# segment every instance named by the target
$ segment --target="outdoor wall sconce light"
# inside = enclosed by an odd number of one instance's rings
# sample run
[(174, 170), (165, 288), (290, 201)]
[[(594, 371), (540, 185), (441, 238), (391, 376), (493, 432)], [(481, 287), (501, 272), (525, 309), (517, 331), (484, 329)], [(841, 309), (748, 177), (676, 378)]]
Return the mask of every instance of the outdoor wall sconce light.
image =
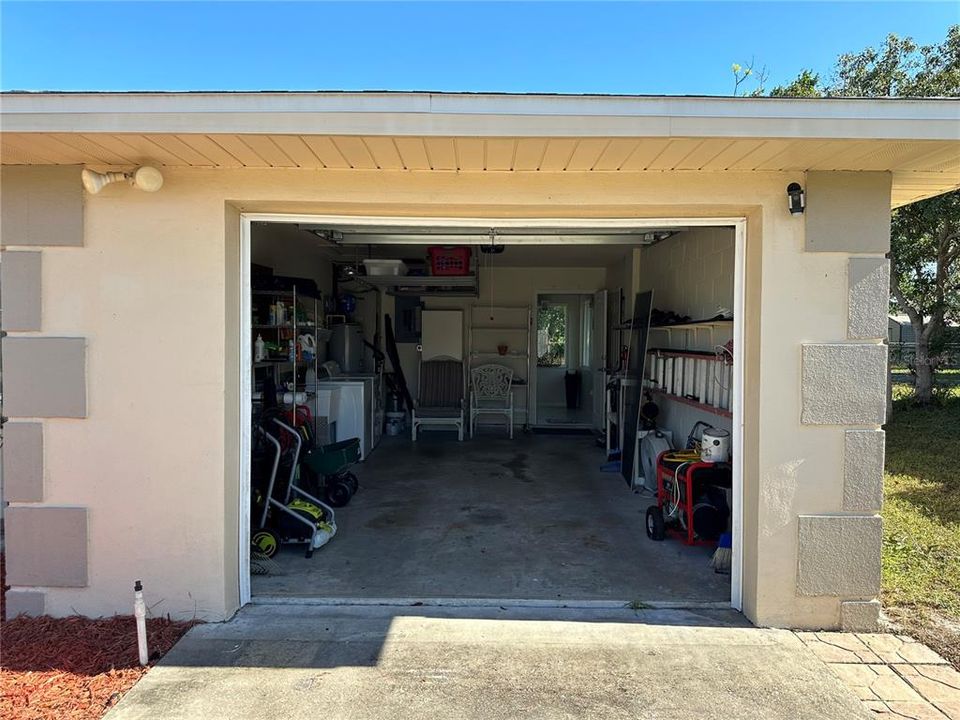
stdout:
[(805, 194), (803, 189), (799, 184), (794, 182), (787, 186), (786, 191), (788, 198), (788, 207), (791, 214), (799, 214), (804, 212), (805, 206)]
[(87, 169), (82, 170), (81, 177), (84, 188), (91, 194), (97, 194), (105, 186), (116, 182), (127, 181), (138, 189), (147, 192), (156, 192), (162, 187), (164, 179), (160, 171), (152, 166), (141, 166), (133, 172), (114, 172), (100, 173)]

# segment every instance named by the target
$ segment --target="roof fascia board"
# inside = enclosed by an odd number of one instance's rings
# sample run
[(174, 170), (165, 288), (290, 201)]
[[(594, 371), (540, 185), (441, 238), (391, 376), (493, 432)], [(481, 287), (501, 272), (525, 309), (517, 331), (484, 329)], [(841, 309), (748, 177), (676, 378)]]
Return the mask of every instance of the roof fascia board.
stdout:
[(521, 116), (372, 113), (293, 114), (289, 113), (237, 113), (87, 114), (56, 113), (52, 114), (4, 114), (0, 119), (0, 129), (4, 132), (29, 133), (258, 134), (408, 136), (443, 137), (670, 137), (917, 140), (960, 141), (960, 118), (947, 120), (787, 119), (704, 117), (700, 118), (579, 116)]
[(3, 94), (0, 126), (5, 132), (234, 133), (521, 137), (724, 137), (960, 140), (960, 100), (793, 100), (726, 98), (653, 98), (396, 94), (199, 93), (193, 94)]

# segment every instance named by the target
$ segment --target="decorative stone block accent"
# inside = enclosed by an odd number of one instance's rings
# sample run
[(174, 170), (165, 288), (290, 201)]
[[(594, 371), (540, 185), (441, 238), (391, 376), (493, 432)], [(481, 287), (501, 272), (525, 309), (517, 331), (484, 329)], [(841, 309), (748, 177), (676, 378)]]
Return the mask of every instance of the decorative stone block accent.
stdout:
[(850, 632), (873, 633), (878, 629), (880, 608), (880, 604), (878, 600), (868, 601), (849, 601), (841, 602), (840, 611), (840, 626), (843, 631)]
[(806, 424), (847, 425), (879, 425), (885, 423), (886, 401), (887, 347), (881, 344), (806, 344), (802, 350), (802, 402), (801, 423)]
[(826, 172), (810, 171), (806, 175), (805, 246), (806, 251), (862, 253), (887, 253), (889, 247), (892, 176), (889, 172)]
[(880, 592), (880, 560), (882, 537), (882, 522), (879, 516), (859, 516), (807, 515), (799, 517), (799, 532), (797, 586), (798, 594), (806, 596), (830, 596), (871, 598)]
[(86, 417), (86, 381), (85, 338), (8, 337), (3, 339), (4, 408), (7, 415), (15, 417)]
[(38, 507), (10, 506), (5, 511), (7, 572), (7, 583), (16, 586), (68, 587), (85, 587), (87, 583), (87, 548), (88, 540), (86, 508), (42, 506)]
[(883, 489), (883, 471), (885, 444), (885, 433), (880, 430), (849, 430), (845, 432), (844, 453), (844, 478), (843, 511), (874, 512), (879, 511), (882, 505)]
[(6, 619), (12, 619), (22, 614), (33, 617), (37, 617), (45, 613), (45, 595), (42, 591), (32, 590), (11, 589), (6, 592), (5, 603), (5, 609)]
[(39, 331), (41, 327), (41, 252), (0, 252), (0, 305), (3, 309), (3, 328), (8, 331)]
[(12, 422), (4, 425), (2, 454), (3, 464), (4, 499), (13, 502), (41, 502), (43, 498), (43, 430), (41, 423), (20, 423)]
[(3, 201), (0, 205), (0, 245), (49, 246), (83, 246), (83, 197), (79, 166), (7, 166), (0, 167), (0, 182), (3, 192)]
[(889, 282), (889, 262), (884, 258), (850, 258), (848, 265), (848, 339), (878, 339), (885, 338), (888, 332)]

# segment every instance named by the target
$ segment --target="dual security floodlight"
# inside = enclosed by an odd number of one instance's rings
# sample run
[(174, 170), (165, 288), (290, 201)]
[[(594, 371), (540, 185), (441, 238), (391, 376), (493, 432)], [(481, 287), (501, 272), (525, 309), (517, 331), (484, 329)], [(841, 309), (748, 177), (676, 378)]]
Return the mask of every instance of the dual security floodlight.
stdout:
[(141, 166), (133, 172), (114, 172), (100, 173), (87, 169), (82, 170), (81, 177), (84, 188), (91, 194), (96, 194), (105, 186), (116, 182), (127, 181), (138, 189), (147, 192), (156, 192), (163, 186), (163, 176), (159, 170), (150, 166)]

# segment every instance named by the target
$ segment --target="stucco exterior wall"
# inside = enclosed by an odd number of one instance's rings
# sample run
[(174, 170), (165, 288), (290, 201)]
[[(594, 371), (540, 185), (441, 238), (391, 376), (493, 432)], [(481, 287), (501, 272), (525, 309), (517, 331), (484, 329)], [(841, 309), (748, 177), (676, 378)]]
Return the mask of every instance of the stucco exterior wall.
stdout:
[[(243, 211), (395, 215), (559, 217), (747, 217), (746, 267), (744, 467), (744, 611), (755, 623), (801, 627), (837, 627), (841, 622), (841, 599), (872, 599), (814, 578), (800, 592), (800, 542), (813, 549), (818, 537), (802, 532), (800, 517), (844, 516), (845, 426), (801, 423), (804, 345), (848, 343), (848, 252), (809, 252), (804, 217), (787, 213), (784, 187), (805, 177), (797, 173), (476, 173), (272, 170), (167, 170), (161, 192), (146, 195), (119, 183), (85, 199), (82, 247), (44, 248), (42, 298), (44, 333), (87, 338), (86, 417), (81, 420), (46, 420), (43, 429), (44, 504), (87, 507), (87, 587), (24, 588), (43, 595), (46, 612), (100, 614), (129, 610), (131, 582), (141, 577), (157, 612), (210, 619), (226, 618), (237, 609), (237, 549), (239, 382), (239, 213)], [(850, 537), (850, 530), (825, 520), (834, 537)], [(878, 237), (875, 253), (881, 255), (886, 239)], [(871, 419), (855, 427), (877, 430)]]

